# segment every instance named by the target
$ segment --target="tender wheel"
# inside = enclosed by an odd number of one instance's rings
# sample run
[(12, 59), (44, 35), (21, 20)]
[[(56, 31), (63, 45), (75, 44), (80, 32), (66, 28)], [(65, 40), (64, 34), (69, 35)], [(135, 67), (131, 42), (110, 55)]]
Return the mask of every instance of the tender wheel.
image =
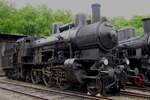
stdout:
[(30, 72), (29, 70), (26, 74), (26, 82), (31, 82)]
[(40, 81), (39, 75), (37, 70), (36, 72), (35, 68), (34, 70), (33, 68), (31, 71), (31, 80), (33, 84), (38, 84)]
[(9, 70), (5, 71), (6, 76), (10, 79), (13, 79), (13, 75), (12, 71), (14, 70)]
[(42, 71), (43, 71), (42, 77), (44, 84), (48, 87), (52, 87), (55, 83), (54, 79), (53, 78), (52, 72), (47, 68), (49, 67), (44, 67)]
[(16, 80), (19, 80), (20, 78), (20, 68), (16, 67), (14, 71), (15, 75), (14, 75)]

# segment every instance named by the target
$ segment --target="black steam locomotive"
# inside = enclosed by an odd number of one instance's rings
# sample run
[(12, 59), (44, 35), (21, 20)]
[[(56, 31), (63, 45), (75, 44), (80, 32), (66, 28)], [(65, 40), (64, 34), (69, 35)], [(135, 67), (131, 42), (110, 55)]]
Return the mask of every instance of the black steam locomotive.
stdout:
[(35, 84), (43, 81), (45, 85), (49, 87), (56, 86), (62, 89), (67, 89), (71, 87), (85, 87), (90, 94), (94, 95), (97, 93), (105, 94), (107, 92), (118, 91), (124, 87), (126, 78), (125, 66), (124, 64), (120, 65), (115, 65), (116, 58), (111, 54), (112, 49), (116, 47), (118, 43), (117, 31), (107, 22), (100, 22), (100, 6), (101, 5), (97, 4), (92, 5), (93, 17), (93, 24), (88, 24), (84, 14), (78, 14), (76, 17), (75, 23), (67, 24), (68, 25), (56, 24), (54, 26), (54, 33), (51, 37), (37, 39), (32, 37), (26, 37), (18, 40), (14, 46), (15, 47), (8, 49), (10, 50), (5, 50), (4, 62), (10, 61), (4, 65), (4, 69), (8, 77), (14, 79), (31, 80)]
[(144, 20), (143, 18), (144, 32), (144, 36), (132, 37), (126, 40), (122, 41), (120, 41), (118, 48), (121, 53), (122, 51), (123, 56), (129, 59), (130, 62), (129, 67), (130, 65), (128, 72), (129, 72), (128, 76), (129, 75), (130, 82), (134, 83), (136, 86), (140, 86), (144, 84), (145, 83), (149, 84), (150, 82), (150, 67), (149, 69), (150, 63), (150, 18), (145, 18)]

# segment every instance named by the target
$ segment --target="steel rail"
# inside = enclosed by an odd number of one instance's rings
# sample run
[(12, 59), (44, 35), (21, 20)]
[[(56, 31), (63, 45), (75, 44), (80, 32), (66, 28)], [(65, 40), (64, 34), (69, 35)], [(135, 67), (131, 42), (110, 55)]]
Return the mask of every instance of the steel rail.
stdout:
[(70, 90), (65, 91), (49, 88), (45, 88), (37, 87), (38, 85), (35, 87), (30, 85), (20, 84), (22, 83), (18, 84), (13, 82), (12, 84), (12, 82), (0, 81), (0, 83), (9, 84), (13, 85), (20, 86), (28, 88), (37, 89), (35, 90), (45, 91), (50, 93), (53, 92), (51, 93), (61, 94), (71, 97), (72, 96), (73, 97), (77, 97), (86, 99), (99, 100), (114, 100), (112, 99), (107, 97), (101, 96), (97, 96), (99, 97), (95, 96), (91, 96), (84, 93), (70, 91)]

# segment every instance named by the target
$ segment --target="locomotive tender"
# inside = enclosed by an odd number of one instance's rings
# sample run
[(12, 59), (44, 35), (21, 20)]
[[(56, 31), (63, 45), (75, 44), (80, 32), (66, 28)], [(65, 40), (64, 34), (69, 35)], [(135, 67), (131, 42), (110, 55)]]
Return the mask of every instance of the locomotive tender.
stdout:
[(150, 67), (149, 69), (150, 61), (150, 18), (146, 18), (144, 19), (143, 20), (144, 32), (144, 36), (141, 36), (133, 37), (127, 40), (121, 41), (120, 42), (118, 47), (120, 50), (120, 51), (124, 52), (124, 56), (125, 56), (130, 60), (129, 71), (130, 81), (134, 83), (136, 86), (140, 86), (144, 84), (144, 83), (149, 84), (150, 82)]
[(84, 14), (78, 14), (76, 18), (75, 23), (73, 23), (66, 25), (59, 24), (55, 25), (54, 29), (54, 33), (51, 37), (36, 39), (38, 38), (28, 37), (20, 39), (16, 42), (16, 44), (12, 50), (5, 51), (6, 57), (11, 63), (11, 65), (6, 66), (5, 70), (8, 77), (15, 79), (31, 80), (35, 84), (43, 81), (45, 85), (49, 87), (56, 86), (62, 89), (67, 89), (71, 87), (86, 87), (86, 89), (90, 94), (94, 95), (98, 93), (104, 94), (107, 92), (111, 92), (118, 91), (123, 88), (125, 84), (126, 74), (124, 70), (125, 69), (124, 65), (115, 65), (113, 61), (116, 59), (112, 56), (111, 51), (118, 45), (117, 32), (108, 22), (100, 22), (100, 4), (92, 4), (93, 23), (88, 25)]

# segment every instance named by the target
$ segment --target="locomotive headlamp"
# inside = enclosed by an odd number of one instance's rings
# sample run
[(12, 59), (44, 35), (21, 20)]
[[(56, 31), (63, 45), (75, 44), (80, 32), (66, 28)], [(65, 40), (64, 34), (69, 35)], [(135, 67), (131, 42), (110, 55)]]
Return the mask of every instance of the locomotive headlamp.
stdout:
[(108, 59), (105, 58), (102, 60), (104, 65), (108, 65), (109, 61), (108, 63)]
[(126, 60), (126, 64), (129, 65), (130, 63), (130, 62), (127, 58)]

